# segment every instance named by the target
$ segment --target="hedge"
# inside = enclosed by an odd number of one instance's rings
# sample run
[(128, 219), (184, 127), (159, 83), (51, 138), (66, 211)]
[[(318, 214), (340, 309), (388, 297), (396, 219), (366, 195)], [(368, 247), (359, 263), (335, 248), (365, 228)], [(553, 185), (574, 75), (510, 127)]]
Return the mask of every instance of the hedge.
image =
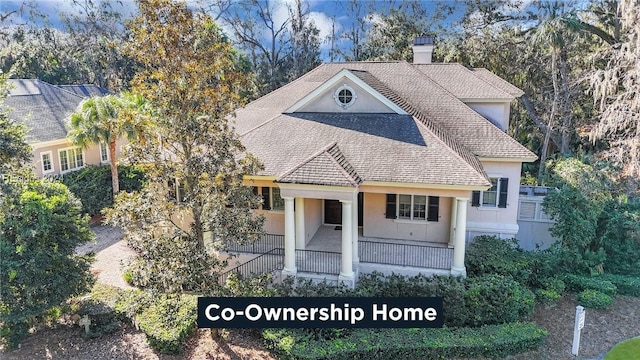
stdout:
[(286, 359), (403, 359), (417, 359), (486, 357), (497, 358), (517, 354), (536, 349), (544, 343), (547, 332), (533, 323), (517, 323), (490, 325), (479, 328), (399, 329), (355, 329), (339, 337), (327, 339), (314, 337), (311, 332), (301, 329), (267, 329), (263, 331), (263, 336), (268, 347)]
[(578, 301), (582, 306), (594, 309), (605, 309), (609, 307), (613, 302), (612, 296), (606, 294), (598, 291), (590, 289), (587, 289), (578, 294)]
[(615, 295), (617, 292), (617, 287), (611, 282), (601, 277), (590, 277), (579, 275), (568, 274), (564, 276), (564, 281), (568, 290), (575, 292), (580, 292), (588, 289), (593, 290), (609, 295)]
[(610, 282), (617, 287), (618, 294), (639, 297), (640, 295), (640, 278), (636, 276), (617, 275), (611, 274), (604, 274), (599, 278)]
[(103, 285), (96, 285), (91, 293), (94, 300), (103, 302), (114, 309), (116, 315), (133, 323), (146, 335), (147, 341), (154, 350), (164, 354), (173, 354), (180, 353), (187, 338), (195, 329), (197, 313), (197, 296), (184, 294), (180, 295), (154, 294), (140, 290), (125, 290)]

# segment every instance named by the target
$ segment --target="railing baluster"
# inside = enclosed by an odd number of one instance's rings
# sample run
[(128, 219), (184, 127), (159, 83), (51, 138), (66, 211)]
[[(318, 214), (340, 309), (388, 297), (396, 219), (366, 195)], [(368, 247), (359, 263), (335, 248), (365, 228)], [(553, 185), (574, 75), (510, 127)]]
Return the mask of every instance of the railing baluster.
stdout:
[[(425, 245), (401, 244), (370, 241), (360, 241), (359, 253), (360, 261), (364, 263), (375, 263), (404, 266), (406, 266), (445, 269), (449, 269), (453, 250), (445, 247), (440, 247)], [(396, 258), (401, 255), (401, 259)]]

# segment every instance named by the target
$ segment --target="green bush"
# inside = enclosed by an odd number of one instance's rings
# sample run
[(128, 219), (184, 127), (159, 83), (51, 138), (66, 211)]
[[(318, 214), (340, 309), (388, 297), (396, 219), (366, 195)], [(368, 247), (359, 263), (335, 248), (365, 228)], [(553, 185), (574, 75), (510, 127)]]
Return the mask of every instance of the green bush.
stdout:
[(296, 359), (418, 359), (486, 357), (497, 358), (516, 354), (536, 349), (544, 343), (547, 332), (533, 323), (512, 323), (500, 325), (491, 325), (480, 328), (398, 329), (354, 329), (342, 336), (331, 339), (314, 338), (302, 329), (267, 329), (262, 332), (268, 347), (276, 351), (281, 358)]
[(597, 232), (599, 240), (599, 246), (602, 246), (606, 255), (606, 259), (604, 263), (604, 269), (608, 273), (640, 276), (640, 202), (628, 202), (617, 199), (608, 201), (604, 207), (598, 220)]
[(554, 278), (546, 278), (541, 285), (540, 283), (540, 288), (534, 290), (534, 292), (538, 301), (544, 304), (552, 304), (556, 302), (561, 299), (563, 294), (565, 290), (565, 282), (555, 276)]
[(617, 293), (621, 295), (625, 295), (639, 297), (640, 295), (640, 277), (634, 276), (630, 276), (609, 274), (601, 275), (601, 280), (605, 280), (610, 282), (617, 287)]
[[(110, 166), (106, 165), (104, 166), (88, 165), (81, 169), (65, 174), (62, 181), (76, 197), (80, 199), (83, 207), (83, 211), (91, 216), (98, 214), (100, 210), (113, 204), (113, 199)], [(146, 180), (142, 168), (131, 166), (118, 166), (118, 176), (120, 183), (120, 190), (129, 192), (141, 189)]]
[(469, 276), (477, 276), (485, 274), (497, 274), (510, 276), (523, 282), (529, 278), (534, 261), (532, 254), (519, 248), (515, 239), (501, 239), (495, 236), (477, 236), (470, 244), (467, 250), (465, 258), (467, 272)]
[(605, 309), (609, 307), (613, 302), (613, 298), (607, 294), (591, 289), (587, 289), (578, 294), (578, 301), (582, 306), (595, 309)]
[(569, 291), (578, 292), (588, 289), (598, 291), (610, 295), (615, 295), (617, 291), (616, 286), (611, 282), (600, 277), (590, 277), (578, 275), (568, 274), (563, 278)]
[(155, 350), (164, 354), (174, 354), (180, 352), (187, 337), (195, 328), (197, 313), (197, 297), (193, 295), (180, 295), (154, 294), (140, 290), (124, 290), (99, 284), (92, 292), (92, 296), (96, 301), (100, 301), (112, 307), (120, 318), (125, 319), (133, 323), (145, 333), (149, 345)]

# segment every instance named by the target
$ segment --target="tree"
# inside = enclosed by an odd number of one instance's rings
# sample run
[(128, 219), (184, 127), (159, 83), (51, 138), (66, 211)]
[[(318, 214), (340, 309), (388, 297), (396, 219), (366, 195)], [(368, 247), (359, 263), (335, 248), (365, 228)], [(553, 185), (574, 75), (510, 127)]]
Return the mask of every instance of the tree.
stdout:
[(154, 108), (154, 135), (147, 143), (132, 143), (128, 157), (131, 161), (147, 165), (148, 182), (141, 191), (118, 196), (113, 210), (107, 211), (107, 222), (124, 227), (128, 243), (139, 254), (131, 267), (136, 284), (170, 292), (193, 291), (204, 293), (217, 285), (217, 275), (222, 264), (211, 251), (229, 241), (245, 242), (258, 238), (263, 220), (254, 216), (250, 208), (260, 201), (243, 182), (243, 175), (258, 172), (259, 165), (256, 159), (247, 154), (229, 123), (232, 112), (244, 102), (240, 95), (249, 80), (238, 61), (238, 55), (208, 14), (190, 11), (185, 3), (165, 0), (139, 0), (139, 15), (130, 21), (131, 39), (126, 48), (127, 53), (142, 64), (142, 69), (132, 80), (133, 90), (148, 100)]
[(25, 126), (17, 124), (10, 120), (8, 113), (9, 109), (5, 108), (3, 103), (8, 91), (6, 80), (7, 74), (0, 72), (0, 101), (3, 104), (0, 104), (0, 177), (12, 169), (18, 168), (31, 159), (31, 149), (24, 141), (27, 130)]
[(623, 177), (630, 179), (637, 179), (640, 174), (640, 44), (640, 5), (637, 1), (629, 0), (621, 0), (618, 5), (617, 13), (620, 20), (619, 34), (620, 42), (606, 47), (597, 54), (606, 65), (594, 72), (591, 78), (591, 86), (594, 102), (600, 112), (598, 121), (591, 134), (591, 140), (596, 141), (602, 141), (606, 143), (608, 149), (603, 152), (603, 156), (621, 167)]
[(125, 93), (118, 96), (110, 95), (93, 97), (81, 102), (75, 112), (71, 117), (71, 129), (68, 136), (72, 143), (82, 147), (86, 147), (92, 144), (99, 144), (103, 143), (108, 145), (113, 195), (119, 192), (119, 184), (116, 154), (117, 142), (120, 138), (125, 137), (130, 141), (138, 140), (145, 130), (146, 123), (141, 111), (138, 116), (132, 116), (131, 111), (125, 116), (127, 110), (142, 110), (145, 105), (142, 97), (129, 93)]

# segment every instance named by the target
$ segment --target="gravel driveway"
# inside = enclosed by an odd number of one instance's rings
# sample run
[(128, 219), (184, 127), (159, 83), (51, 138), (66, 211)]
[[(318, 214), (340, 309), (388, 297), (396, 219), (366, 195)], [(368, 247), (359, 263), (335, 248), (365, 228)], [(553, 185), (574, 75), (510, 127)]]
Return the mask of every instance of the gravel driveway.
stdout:
[(104, 225), (93, 226), (92, 229), (96, 235), (96, 242), (83, 245), (77, 248), (76, 252), (84, 254), (91, 252), (96, 252), (96, 260), (92, 266), (92, 272), (97, 275), (97, 282), (105, 284), (115, 286), (122, 288), (132, 288), (124, 280), (122, 276), (124, 264), (136, 254), (127, 246), (126, 241), (122, 240), (123, 234), (121, 228)]

